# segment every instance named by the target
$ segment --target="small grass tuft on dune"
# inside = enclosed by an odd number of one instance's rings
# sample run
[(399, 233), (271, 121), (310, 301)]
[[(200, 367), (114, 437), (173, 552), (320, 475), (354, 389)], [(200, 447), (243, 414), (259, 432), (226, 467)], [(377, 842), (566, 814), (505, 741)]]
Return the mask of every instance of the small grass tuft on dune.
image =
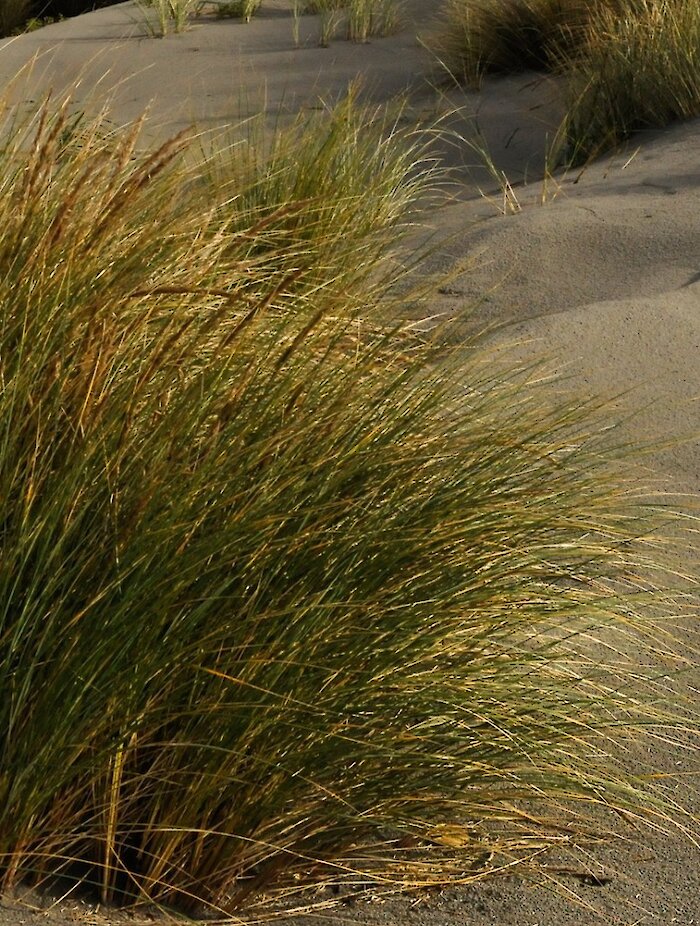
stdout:
[(204, 154), (204, 176), (213, 196), (230, 200), (226, 215), (229, 231), (243, 233), (252, 226), (260, 225), (258, 233), (250, 239), (250, 253), (265, 259), (266, 272), (295, 274), (295, 289), (314, 290), (314, 302), (342, 299), (347, 311), (352, 304), (357, 310), (386, 293), (388, 285), (384, 259), (417, 220), (419, 206), (424, 207), (431, 189), (439, 185), (439, 172), (430, 152), (430, 138), (402, 124), (402, 106), (391, 119), (378, 110), (357, 104), (362, 86), (354, 84), (340, 104), (324, 106), (318, 111), (266, 129), (265, 116), (253, 117), (233, 133), (218, 138)]
[(434, 181), (417, 142), (393, 132), (382, 146), (366, 148), (362, 115), (351, 101), (330, 116), (325, 140), (314, 124), (261, 155), (236, 145), (200, 164), (181, 137), (144, 152), (135, 127), (115, 131), (44, 108), (24, 130), (4, 134), (0, 163), (0, 855), (4, 886), (58, 872), (94, 883), (103, 900), (145, 899), (230, 910), (323, 880), (412, 884), (480, 876), (499, 863), (538, 856), (545, 845), (590, 838), (591, 814), (601, 811), (603, 830), (624, 808), (655, 824), (665, 813), (651, 780), (630, 775), (616, 749), (629, 737), (673, 735), (673, 719), (662, 705), (669, 650), (658, 682), (638, 654), (659, 646), (673, 601), (655, 592), (654, 517), (584, 408), (547, 410), (526, 371), (504, 381), (476, 344), (458, 364), (435, 342), (383, 323), (382, 261), (415, 195)]

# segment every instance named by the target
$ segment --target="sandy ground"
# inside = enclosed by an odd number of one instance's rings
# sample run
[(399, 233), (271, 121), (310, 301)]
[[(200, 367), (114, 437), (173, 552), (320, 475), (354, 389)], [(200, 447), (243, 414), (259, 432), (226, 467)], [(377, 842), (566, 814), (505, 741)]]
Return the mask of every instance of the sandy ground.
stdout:
[[(672, 440), (647, 458), (651, 473), (664, 479), (667, 490), (691, 501), (700, 489), (700, 121), (635, 138), (626, 151), (544, 185), (540, 179), (544, 151), (560, 119), (553, 84), (530, 75), (488, 82), (480, 94), (436, 93), (432, 57), (415, 38), (427, 29), (440, 0), (407, 0), (405, 25), (398, 34), (360, 46), (337, 40), (328, 48), (318, 47), (318, 19), (305, 16), (300, 23), (299, 47), (294, 47), (291, 0), (268, 0), (252, 24), (201, 19), (187, 33), (158, 40), (146, 35), (136, 5), (127, 3), (55, 25), (13, 40), (0, 40), (0, 74), (5, 82), (25, 68), (10, 92), (16, 100), (38, 100), (52, 87), (56, 96), (76, 84), (81, 108), (93, 109), (110, 95), (113, 121), (124, 123), (150, 107), (146, 134), (157, 139), (193, 122), (202, 130), (234, 122), (247, 113), (266, 111), (271, 122), (338, 97), (355, 77), (362, 76), (367, 98), (390, 106), (397, 94), (408, 94), (408, 117), (430, 119), (458, 106), (448, 123), (455, 133), (488, 145), (495, 164), (512, 179), (515, 214), (500, 215), (502, 196), (468, 144), (443, 141), (435, 151), (456, 170), (452, 202), (424, 216), (436, 237), (426, 270), (453, 273), (430, 307), (449, 316), (471, 309), (466, 329), (501, 326), (490, 338), (522, 360), (543, 356), (567, 378), (551, 389), (580, 396), (626, 394), (611, 406), (639, 410), (623, 425), (630, 440)], [(514, 878), (416, 897), (345, 903), (302, 920), (305, 926), (323, 919), (333, 923), (497, 926), (555, 926), (612, 923), (632, 926), (700, 923), (700, 849), (682, 834), (660, 836), (645, 832), (626, 846), (575, 859), (569, 874), (553, 873), (550, 884)], [(69, 898), (61, 902), (28, 894), (0, 902), (0, 926), (40, 923), (102, 925), (124, 917)], [(700, 800), (694, 786), (700, 761), (693, 752), (656, 746), (649, 762), (680, 775), (676, 798), (689, 811), (689, 824), (697, 826)], [(685, 678), (685, 694), (697, 691), (700, 675), (697, 669)], [(685, 554), (694, 566), (697, 551)]]

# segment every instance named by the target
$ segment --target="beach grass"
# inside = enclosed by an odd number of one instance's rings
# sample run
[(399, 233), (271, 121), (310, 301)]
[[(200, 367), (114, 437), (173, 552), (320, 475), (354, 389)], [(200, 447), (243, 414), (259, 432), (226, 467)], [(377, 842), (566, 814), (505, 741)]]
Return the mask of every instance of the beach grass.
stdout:
[[(385, 296), (394, 278), (385, 259), (419, 218), (419, 210), (439, 197), (440, 173), (430, 152), (431, 140), (401, 118), (405, 107), (399, 102), (390, 118), (379, 108), (360, 105), (361, 83), (355, 83), (342, 101), (283, 122), (277, 118), (272, 129), (264, 116), (254, 116), (231, 132), (224, 133), (202, 147), (203, 174), (212, 196), (229, 198), (227, 220), (230, 233), (243, 234), (253, 225), (261, 228), (249, 243), (250, 253), (264, 262), (265, 272), (294, 278), (287, 284), (297, 292), (312, 293), (315, 301), (341, 302), (355, 312)], [(415, 261), (403, 258), (407, 267)]]
[[(631, 462), (616, 452), (590, 407), (549, 408), (537, 387), (538, 370), (503, 374), (477, 341), (453, 356), (435, 339), (385, 322), (392, 277), (382, 264), (414, 201), (436, 179), (418, 141), (381, 128), (385, 146), (368, 141), (369, 117), (351, 99), (329, 115), (325, 142), (314, 121), (261, 152), (246, 142), (197, 156), (184, 136), (144, 150), (137, 125), (117, 130), (44, 107), (22, 131), (4, 132), (0, 158), (0, 499), (0, 855), (3, 885), (58, 873), (93, 884), (104, 902), (151, 899), (189, 909), (231, 910), (321, 881), (377, 882), (389, 888), (477, 877), (567, 839), (572, 845), (625, 810), (656, 826), (666, 815), (652, 778), (631, 775), (616, 749), (630, 737), (673, 737), (674, 718), (663, 702), (672, 653), (664, 622), (678, 605), (657, 560), (662, 556), (656, 510), (643, 502)], [(644, 670), (662, 650), (664, 671)]]
[(371, 37), (389, 35), (399, 27), (401, 16), (401, 3), (397, 0), (308, 0), (302, 4), (303, 12), (321, 15), (323, 32), (321, 44), (327, 45), (335, 37), (342, 32), (348, 40), (358, 42), (367, 42)]
[(459, 84), (477, 88), (485, 76), (529, 70), (549, 72), (561, 81), (567, 109), (563, 155), (569, 164), (578, 165), (610, 149), (637, 130), (660, 127), (677, 120), (691, 118), (700, 114), (700, 7), (692, 0), (536, 0), (450, 0), (429, 44), (443, 71)]
[(4, 0), (0, 6), (0, 36), (10, 36), (17, 30), (23, 27), (30, 18), (32, 3), (28, 0)]
[(585, 44), (587, 31), (599, 7), (606, 5), (615, 10), (623, 0), (488, 0), (448, 0), (438, 26), (428, 43), (447, 74), (462, 85), (478, 86), (487, 74), (515, 73), (527, 70), (550, 71), (559, 69), (563, 55), (576, 55)]
[[(367, 42), (371, 37), (387, 35), (397, 30), (400, 22), (400, 2), (396, 0), (308, 0), (308, 2), (295, 4), (292, 11), (295, 19), (295, 35), (298, 29), (298, 16), (302, 13), (318, 14), (321, 18), (320, 44), (325, 46), (341, 34), (353, 42)], [(170, 32), (180, 33), (186, 29), (195, 13), (212, 10), (218, 18), (237, 18), (249, 23), (261, 7), (261, 0), (182, 0), (138, 0), (147, 26), (153, 36), (164, 37)], [(150, 11), (155, 11), (156, 20), (155, 24)]]
[(250, 22), (252, 18), (261, 6), (261, 0), (229, 0), (226, 2), (217, 4), (216, 13), (217, 17), (222, 18), (230, 17), (243, 19), (246, 22)]
[[(180, 33), (187, 29), (192, 16), (201, 5), (200, 0), (137, 0), (137, 5), (141, 11), (144, 23), (150, 34), (154, 37), (164, 37), (171, 32)], [(152, 13), (155, 13), (156, 21), (153, 21)]]
[(617, 145), (637, 131), (658, 128), (679, 121), (700, 116), (700, 6), (692, 0), (633, 0), (622, 13), (613, 7), (601, 6), (588, 38), (584, 54), (566, 62), (567, 82), (566, 90), (567, 104), (566, 130), (569, 161), (580, 164)]

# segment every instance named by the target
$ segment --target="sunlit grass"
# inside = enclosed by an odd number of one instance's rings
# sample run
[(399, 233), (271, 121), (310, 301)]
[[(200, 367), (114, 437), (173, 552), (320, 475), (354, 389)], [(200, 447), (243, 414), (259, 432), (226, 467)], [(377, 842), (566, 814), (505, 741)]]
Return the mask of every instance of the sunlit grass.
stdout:
[(460, 83), (477, 87), (485, 75), (511, 73), (526, 70), (557, 70), (563, 53), (574, 54), (585, 41), (586, 31), (599, 6), (617, 7), (623, 0), (504, 0), (449, 0), (441, 14), (441, 23), (429, 40), (429, 44), (440, 64), (453, 79)]
[(234, 133), (215, 140), (215, 157), (206, 156), (206, 177), (214, 196), (231, 198), (228, 219), (230, 231), (243, 231), (256, 224), (262, 225), (249, 243), (250, 253), (266, 260), (266, 271), (297, 275), (294, 286), (314, 291), (314, 301), (342, 298), (345, 306), (363, 307), (388, 288), (382, 260), (417, 219), (419, 206), (426, 206), (428, 190), (438, 186), (438, 170), (430, 154), (430, 139), (402, 122), (400, 105), (393, 119), (372, 108), (358, 105), (359, 86), (352, 86), (345, 100), (334, 107), (327, 106), (310, 116), (298, 117), (270, 132), (263, 117), (254, 117)]
[(228, 0), (228, 2), (223, 2), (215, 3), (216, 15), (220, 18), (224, 18), (228, 17), (239, 18), (249, 23), (261, 5), (261, 0)]
[(247, 144), (211, 154), (205, 165), (183, 157), (183, 138), (143, 153), (136, 128), (115, 131), (44, 110), (25, 131), (6, 136), (0, 163), (0, 546), (0, 847), (4, 884), (61, 870), (97, 884), (105, 901), (132, 897), (236, 909), (261, 895), (330, 878), (379, 879), (391, 885), (480, 875), (497, 857), (525, 858), (565, 832), (574, 845), (591, 808), (622, 807), (653, 821), (664, 811), (648, 784), (630, 776), (615, 754), (619, 737), (673, 733), (662, 690), (637, 664), (638, 651), (663, 638), (652, 617), (674, 611), (672, 596), (651, 595), (657, 572), (653, 515), (625, 486), (629, 463), (618, 464), (583, 407), (550, 411), (525, 371), (505, 383), (478, 345), (449, 360), (439, 344), (382, 323), (382, 260), (417, 195), (434, 181), (419, 142), (395, 132), (367, 142), (371, 119), (350, 101), (327, 117), (327, 135), (297, 126), (264, 155)]
[[(201, 7), (201, 0), (137, 0), (137, 5), (141, 11), (144, 24), (151, 35), (155, 37), (164, 37), (171, 32), (180, 33), (186, 30), (195, 11)], [(153, 13), (155, 16), (156, 22), (153, 21)]]

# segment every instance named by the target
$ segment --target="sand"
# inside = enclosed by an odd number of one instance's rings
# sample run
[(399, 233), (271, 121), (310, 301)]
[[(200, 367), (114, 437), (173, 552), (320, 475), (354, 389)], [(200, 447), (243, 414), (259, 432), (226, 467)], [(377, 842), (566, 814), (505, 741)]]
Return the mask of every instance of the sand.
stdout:
[[(398, 34), (359, 46), (337, 40), (328, 49), (317, 46), (318, 19), (305, 16), (300, 23), (300, 47), (294, 47), (290, 0), (268, 0), (252, 24), (202, 19), (184, 34), (155, 40), (145, 33), (137, 6), (128, 2), (0, 43), (0, 72), (4, 83), (25, 67), (10, 93), (18, 100), (38, 100), (51, 87), (55, 96), (76, 85), (80, 106), (91, 111), (111, 97), (111, 118), (116, 124), (136, 118), (149, 106), (146, 137), (159, 139), (194, 122), (200, 130), (216, 128), (251, 113), (266, 111), (270, 122), (335, 100), (357, 76), (363, 77), (366, 98), (390, 107), (397, 94), (408, 94), (407, 118), (432, 118), (457, 105), (461, 110), (448, 121), (454, 132), (488, 146), (497, 168), (506, 171), (513, 185), (512, 214), (501, 214), (502, 194), (469, 145), (442, 142), (435, 152), (455, 169), (452, 202), (424, 216), (435, 242), (426, 270), (455, 272), (430, 307), (449, 316), (471, 310), (465, 331), (496, 325), (491, 343), (518, 359), (548, 358), (549, 367), (566, 375), (550, 388), (559, 394), (621, 396), (611, 401), (612, 414), (634, 408), (621, 433), (631, 441), (667, 441), (647, 459), (650, 473), (663, 479), (666, 490), (694, 504), (700, 488), (700, 120), (636, 137), (624, 151), (544, 185), (540, 179), (546, 140), (555, 132), (560, 114), (553, 82), (528, 75), (488, 81), (480, 94), (452, 91), (442, 97), (435, 92), (433, 60), (415, 36), (426, 31), (439, 2), (408, 0), (405, 26)], [(551, 885), (514, 878), (415, 897), (347, 903), (321, 914), (332, 923), (533, 926), (576, 924), (691, 924), (700, 922), (700, 850), (685, 836), (644, 834), (628, 847), (601, 850), (577, 861), (575, 871), (554, 876)], [(86, 922), (94, 926), (121, 920), (121, 915), (68, 899), (46, 910), (51, 900), (30, 894), (0, 902), (0, 926), (39, 922)], [(700, 763), (693, 753), (655, 745), (650, 761), (659, 768), (682, 773), (676, 797), (697, 821), (700, 800), (692, 784)], [(697, 669), (683, 681), (690, 693), (697, 689), (700, 674)], [(590, 870), (606, 881), (594, 884), (578, 876)]]

